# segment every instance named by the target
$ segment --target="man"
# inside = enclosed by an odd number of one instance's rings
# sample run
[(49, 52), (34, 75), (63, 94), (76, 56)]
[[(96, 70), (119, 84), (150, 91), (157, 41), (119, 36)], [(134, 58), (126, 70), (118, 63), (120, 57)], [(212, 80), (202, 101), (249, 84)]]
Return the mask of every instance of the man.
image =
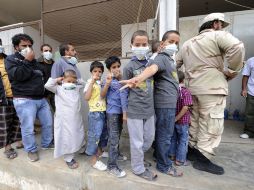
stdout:
[[(43, 44), (41, 47), (41, 55), (37, 60), (39, 63), (39, 65), (40, 69), (45, 73), (44, 80), (45, 85), (46, 83), (51, 76), (51, 72), (53, 64), (54, 64), (54, 60), (51, 58), (53, 57), (52, 52), (52, 47), (48, 44)], [(54, 112), (55, 110), (54, 94), (53, 93), (45, 89), (44, 96), (48, 99), (51, 106), (53, 110)]]
[(7, 57), (5, 60), (6, 67), (11, 84), (14, 98), (13, 101), (17, 114), (21, 123), (21, 127), (22, 139), (24, 146), (25, 151), (28, 152), (28, 157), (30, 161), (35, 161), (39, 160), (38, 151), (34, 133), (34, 122), (37, 117), (39, 119), (42, 126), (42, 132), (41, 145), (43, 149), (53, 148), (53, 145), (51, 144), (52, 138), (52, 117), (49, 105), (44, 97), (44, 77), (43, 72), (39, 69), (38, 62), (34, 59), (35, 57), (34, 51), (32, 50), (33, 40), (31, 37), (25, 34), (17, 34), (12, 38), (12, 42), (15, 50), (15, 53)]
[[(225, 172), (223, 168), (211, 162), (210, 158), (215, 155), (214, 150), (220, 143), (224, 125), (224, 110), (226, 103), (226, 97), (228, 94), (228, 80), (232, 79), (240, 72), (243, 65), (244, 53), (244, 44), (223, 29), (230, 24), (224, 21), (224, 14), (220, 13), (212, 13), (205, 17), (199, 30), (199, 34), (184, 43), (181, 50), (175, 58), (179, 68), (184, 63), (186, 74), (187, 85), (193, 96), (193, 106), (191, 124), (189, 131), (190, 137), (188, 155), (188, 159), (194, 161), (193, 167), (200, 170), (219, 175), (221, 175)], [(224, 70), (224, 58), (228, 65), (226, 70)]]
[(73, 45), (69, 43), (65, 43), (67, 44), (62, 44), (59, 46), (59, 50), (60, 54), (62, 57), (57, 61), (54, 64), (51, 71), (51, 77), (53, 78), (57, 78), (63, 76), (65, 70), (73, 70), (76, 72), (78, 80), (79, 79), (81, 78), (81, 75), (76, 65), (78, 62), (76, 56), (77, 53)]
[(0, 41), (0, 75), (1, 73), (0, 82), (0, 148), (6, 147), (4, 153), (8, 159), (13, 159), (17, 157), (17, 152), (12, 148), (11, 144), (18, 141), (21, 146), (21, 137), (20, 124), (15, 110), (13, 104), (13, 94), (11, 89), (11, 85), (6, 70), (4, 62), (4, 60), (6, 56), (4, 52), (4, 48), (2, 45), (1, 38)]
[(244, 133), (239, 136), (244, 139), (253, 138), (254, 136), (254, 57), (253, 57), (249, 59), (248, 59), (242, 73), (243, 76), (242, 81), (242, 90), (241, 95), (246, 98), (246, 102), (245, 119), (245, 124)]

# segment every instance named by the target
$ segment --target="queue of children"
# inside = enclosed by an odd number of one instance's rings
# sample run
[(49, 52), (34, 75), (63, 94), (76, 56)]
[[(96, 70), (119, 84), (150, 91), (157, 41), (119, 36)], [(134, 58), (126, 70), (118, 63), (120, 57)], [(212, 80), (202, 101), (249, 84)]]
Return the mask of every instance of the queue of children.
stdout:
[[(91, 166), (100, 171), (108, 170), (108, 173), (119, 178), (126, 176), (126, 172), (118, 165), (118, 161), (126, 161), (127, 157), (123, 155), (120, 151), (119, 145), (123, 124), (127, 123), (128, 130), (129, 134), (132, 172), (136, 175), (147, 180), (152, 181), (157, 180), (157, 174), (150, 168), (151, 164), (145, 160), (145, 152), (149, 150), (155, 139), (155, 155), (157, 163), (156, 169), (161, 172), (176, 177), (184, 175), (173, 166), (173, 159), (176, 165), (188, 165), (186, 159), (188, 140), (188, 123), (181, 123), (182, 117), (189, 118), (189, 110), (192, 103), (190, 94), (181, 92), (184, 90), (179, 90), (179, 85), (175, 62), (172, 56), (176, 53), (180, 34), (176, 31), (168, 31), (164, 35), (161, 43), (156, 42), (153, 57), (150, 59), (148, 55), (149, 49), (149, 42), (148, 35), (144, 30), (139, 30), (133, 33), (131, 40), (131, 48), (133, 55), (130, 61), (123, 69), (123, 74), (121, 71), (121, 62), (119, 58), (115, 56), (111, 56), (106, 59), (105, 63), (108, 73), (104, 81), (102, 77), (104, 70), (104, 66), (101, 62), (97, 61), (92, 62), (90, 66), (91, 78), (85, 82), (82, 80), (74, 62), (78, 62), (74, 58), (76, 53), (71, 44), (62, 45), (60, 49), (64, 64), (55, 64), (52, 70), (60, 73), (49, 79), (45, 85), (45, 88), (55, 94), (54, 137), (54, 158), (62, 157), (70, 169), (75, 169), (79, 167), (78, 163), (75, 159), (75, 154), (81, 149), (85, 147), (84, 153), (90, 157)], [(87, 142), (85, 146), (85, 134), (81, 107), (83, 99), (87, 100), (89, 107), (88, 119)], [(122, 83), (129, 80), (134, 80), (134, 82), (127, 85), (126, 89)], [(100, 159), (102, 157), (108, 157), (107, 164), (103, 163)], [(183, 79), (180, 79), (181, 89), (184, 82)], [(184, 100), (188, 94), (189, 101)], [(65, 64), (66, 69), (60, 67)], [(108, 145), (108, 152), (105, 151)], [(63, 75), (59, 74), (63, 71)]]

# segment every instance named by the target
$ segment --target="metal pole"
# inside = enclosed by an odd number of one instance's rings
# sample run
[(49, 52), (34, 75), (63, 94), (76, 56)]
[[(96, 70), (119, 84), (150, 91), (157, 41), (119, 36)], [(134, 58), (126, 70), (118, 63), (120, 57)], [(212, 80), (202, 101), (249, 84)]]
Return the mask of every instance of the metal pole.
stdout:
[(40, 31), (41, 45), (44, 44), (44, 29), (43, 14), (44, 7), (43, 4), (43, 0), (41, 0), (41, 16), (40, 27)]
[(163, 35), (166, 31), (171, 30), (176, 30), (177, 28), (177, 0), (161, 0), (160, 9), (160, 18), (159, 33), (159, 37), (161, 40)]

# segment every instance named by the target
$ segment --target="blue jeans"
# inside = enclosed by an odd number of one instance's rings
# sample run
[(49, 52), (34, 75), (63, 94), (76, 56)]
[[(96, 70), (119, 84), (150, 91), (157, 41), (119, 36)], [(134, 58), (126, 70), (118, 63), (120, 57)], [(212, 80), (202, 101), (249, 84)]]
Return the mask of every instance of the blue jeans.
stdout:
[(171, 144), (169, 154), (171, 156), (175, 156), (177, 161), (181, 162), (185, 162), (186, 160), (186, 156), (188, 148), (188, 138), (189, 132), (188, 134), (189, 126), (188, 124), (175, 124), (175, 127), (174, 134), (171, 140)]
[(122, 130), (122, 114), (107, 114), (107, 124), (109, 139), (109, 157), (107, 165), (108, 165), (108, 169), (112, 169), (117, 167), (117, 160), (119, 153), (119, 142)]
[(156, 167), (159, 171), (163, 173), (167, 173), (170, 168), (172, 167), (172, 163), (168, 156), (169, 156), (169, 152), (171, 141), (172, 136), (173, 138), (175, 119), (175, 115), (176, 109), (174, 108), (157, 108), (155, 109), (156, 117), (156, 130), (155, 135), (156, 155), (157, 163)]
[(107, 132), (106, 121), (105, 112), (89, 112), (88, 115), (88, 137), (86, 150), (86, 154), (92, 156), (92, 155), (96, 155), (98, 147), (99, 147), (103, 148), (107, 146), (107, 142), (108, 138)]
[(36, 118), (38, 118), (40, 122), (42, 128), (41, 133), (41, 146), (45, 148), (49, 146), (51, 142), (53, 137), (52, 128), (52, 114), (48, 103), (46, 99), (45, 98), (41, 99), (36, 99), (18, 98), (14, 98), (13, 101), (15, 108), (21, 124), (22, 141), (24, 145), (24, 148), (26, 152), (36, 152), (37, 150), (37, 146), (34, 133), (34, 123)]

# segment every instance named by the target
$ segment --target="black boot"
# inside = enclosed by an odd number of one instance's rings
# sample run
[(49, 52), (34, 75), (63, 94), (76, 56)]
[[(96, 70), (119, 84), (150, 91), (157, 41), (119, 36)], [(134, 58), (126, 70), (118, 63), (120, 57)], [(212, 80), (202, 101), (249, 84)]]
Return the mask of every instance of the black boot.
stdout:
[(218, 175), (222, 175), (224, 174), (224, 170), (223, 167), (217, 165), (213, 163), (208, 159), (199, 151), (197, 150), (199, 152), (196, 152), (197, 156), (198, 156), (196, 160), (195, 160), (193, 164), (193, 168), (210, 173)]
[(188, 145), (187, 159), (187, 160), (191, 161), (195, 161), (197, 158), (197, 152), (198, 150), (194, 148), (192, 148), (189, 146)]

